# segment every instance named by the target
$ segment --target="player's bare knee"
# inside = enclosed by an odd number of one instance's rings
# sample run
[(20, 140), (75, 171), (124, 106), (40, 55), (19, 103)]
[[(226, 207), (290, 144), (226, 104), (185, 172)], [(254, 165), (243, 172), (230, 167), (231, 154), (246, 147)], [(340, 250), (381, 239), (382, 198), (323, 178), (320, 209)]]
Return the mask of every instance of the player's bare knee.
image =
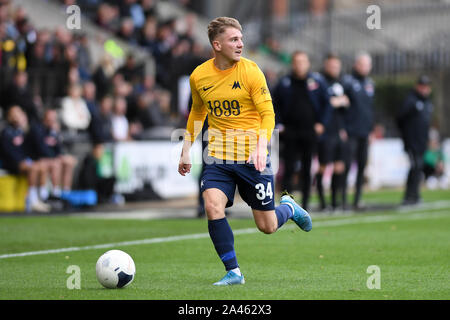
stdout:
[(266, 234), (271, 234), (276, 232), (277, 230), (277, 226), (272, 224), (258, 224), (257, 226), (259, 230), (260, 231)]
[(277, 230), (277, 228), (271, 227), (266, 227), (263, 232), (263, 233), (268, 234), (272, 234), (276, 232)]
[(224, 217), (225, 217), (225, 213), (224, 209), (220, 204), (213, 201), (205, 201), (205, 210), (209, 220), (213, 220), (220, 219)]

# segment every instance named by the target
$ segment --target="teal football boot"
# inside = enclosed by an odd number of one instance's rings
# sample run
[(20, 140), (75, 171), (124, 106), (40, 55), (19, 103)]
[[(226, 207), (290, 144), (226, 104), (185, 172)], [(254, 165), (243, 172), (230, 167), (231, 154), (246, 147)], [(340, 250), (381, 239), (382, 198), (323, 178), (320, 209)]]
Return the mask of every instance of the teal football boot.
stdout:
[(214, 283), (213, 285), (219, 286), (223, 286), (240, 284), (244, 284), (245, 282), (244, 276), (242, 275), (240, 276), (235, 273), (231, 270), (227, 272), (227, 274), (219, 281)]
[(306, 210), (305, 210), (296, 203), (292, 197), (292, 196), (287, 193), (288, 192), (283, 192), (282, 195), (281, 199), (280, 204), (290, 204), (294, 210), (293, 216), (291, 218), (301, 229), (307, 232), (309, 232), (312, 228), (312, 221), (310, 216)]

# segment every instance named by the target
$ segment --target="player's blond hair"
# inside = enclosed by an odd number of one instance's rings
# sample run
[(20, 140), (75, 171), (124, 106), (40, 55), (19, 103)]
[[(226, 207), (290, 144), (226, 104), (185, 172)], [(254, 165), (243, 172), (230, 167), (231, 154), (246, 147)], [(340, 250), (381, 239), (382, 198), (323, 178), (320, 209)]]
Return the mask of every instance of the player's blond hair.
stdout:
[(208, 26), (208, 37), (211, 44), (215, 40), (218, 35), (224, 32), (225, 32), (226, 28), (231, 27), (235, 28), (241, 31), (242, 31), (242, 28), (238, 20), (235, 19), (230, 17), (218, 17), (211, 21)]

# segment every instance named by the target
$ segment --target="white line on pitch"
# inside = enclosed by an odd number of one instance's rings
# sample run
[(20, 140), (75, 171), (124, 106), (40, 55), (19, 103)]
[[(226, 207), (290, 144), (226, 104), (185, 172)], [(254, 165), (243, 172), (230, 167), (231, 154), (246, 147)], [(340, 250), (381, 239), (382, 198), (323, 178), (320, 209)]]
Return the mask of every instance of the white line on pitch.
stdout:
[[(44, 255), (48, 254), (70, 252), (97, 249), (105, 249), (117, 247), (162, 243), (186, 240), (209, 238), (209, 233), (198, 233), (196, 234), (190, 234), (174, 236), (154, 238), (103, 244), (75, 247), (71, 247), (55, 249), (17, 253), (7, 254), (0, 255), (0, 259), (38, 255)], [(438, 218), (446, 216), (449, 216), (448, 213), (438, 212), (420, 212), (407, 215), (383, 215), (347, 218), (325, 221), (318, 221), (312, 224), (314, 228), (339, 226), (346, 225), (394, 221), (417, 220), (431, 218)], [(259, 231), (255, 228), (247, 228), (243, 229), (238, 229), (233, 231), (234, 235), (249, 234), (258, 233)], [(281, 229), (282, 230), (296, 229), (297, 227), (293, 225), (288, 225)]]

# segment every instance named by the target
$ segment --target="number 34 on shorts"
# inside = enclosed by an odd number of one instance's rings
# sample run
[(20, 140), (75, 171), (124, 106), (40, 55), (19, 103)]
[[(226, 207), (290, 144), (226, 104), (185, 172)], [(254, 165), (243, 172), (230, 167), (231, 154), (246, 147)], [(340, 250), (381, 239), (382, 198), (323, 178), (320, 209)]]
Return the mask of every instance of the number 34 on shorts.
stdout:
[(267, 182), (267, 185), (262, 184), (264, 183), (259, 183), (255, 185), (256, 193), (256, 198), (261, 201), (261, 204), (264, 205), (269, 204), (273, 199), (272, 182)]

